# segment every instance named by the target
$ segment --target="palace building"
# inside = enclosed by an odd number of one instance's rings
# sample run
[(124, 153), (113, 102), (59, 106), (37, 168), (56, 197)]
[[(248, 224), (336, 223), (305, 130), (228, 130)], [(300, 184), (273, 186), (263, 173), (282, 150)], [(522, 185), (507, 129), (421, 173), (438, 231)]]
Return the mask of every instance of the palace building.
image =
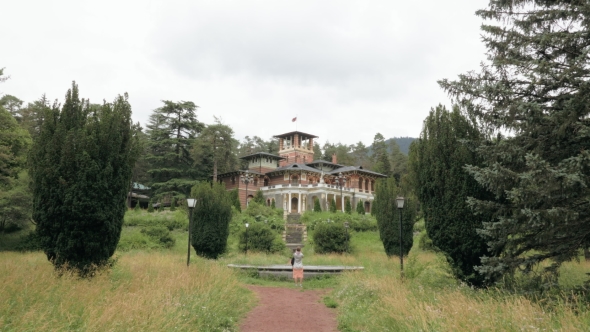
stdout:
[(374, 198), (375, 180), (386, 176), (357, 166), (339, 165), (334, 154), (331, 161), (314, 160), (313, 141), (316, 136), (297, 131), (274, 136), (279, 139), (279, 155), (260, 152), (239, 158), (248, 161), (248, 169), (230, 172), (218, 175), (218, 181), (223, 182), (228, 190), (238, 189), (243, 209), (247, 204), (247, 200), (251, 199), (257, 190), (261, 190), (268, 206), (274, 200), (276, 208), (283, 208), (286, 216), (290, 214), (300, 214), (307, 210), (313, 210), (314, 200), (318, 199), (323, 211), (328, 210), (330, 202), (335, 199), (337, 210), (344, 211), (345, 200), (349, 199), (354, 210), (359, 201), (363, 202), (366, 212), (370, 212)]

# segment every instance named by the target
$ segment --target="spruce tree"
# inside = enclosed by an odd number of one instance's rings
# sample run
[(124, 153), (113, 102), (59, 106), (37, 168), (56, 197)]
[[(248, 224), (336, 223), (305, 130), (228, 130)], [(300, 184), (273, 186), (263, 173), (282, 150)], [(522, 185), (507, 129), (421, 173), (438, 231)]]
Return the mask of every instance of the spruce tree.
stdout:
[(319, 199), (316, 197), (314, 197), (314, 210), (312, 211), (317, 212), (321, 212), (322, 210), (321, 208)]
[(359, 200), (356, 207), (356, 212), (361, 215), (364, 215), (366, 212), (364, 208), (364, 205), (362, 201), (363, 200)]
[(475, 286), (483, 286), (485, 277), (475, 271), (475, 267), (481, 265), (480, 257), (488, 255), (486, 240), (479, 235), (476, 230), (484, 227), (482, 223), (487, 215), (474, 215), (467, 204), (468, 197), (487, 197), (487, 191), (476, 182), (465, 170), (465, 165), (477, 165), (479, 162), (474, 149), (470, 148), (479, 143), (483, 137), (474, 125), (470, 124), (456, 106), (451, 113), (444, 106), (440, 105), (433, 109), (425, 120), (420, 138), (412, 144), (410, 152), (411, 167), (418, 198), (422, 204), (426, 229), (434, 245), (445, 254), (456, 277)]
[(477, 120), (493, 139), (481, 145), (478, 151), (484, 163), (481, 167), (472, 166), (467, 169), (478, 182), (494, 194), (494, 199), (470, 199), (469, 203), (477, 213), (494, 213), (487, 221), (482, 231), (493, 251), (501, 251), (500, 255), (483, 259), (483, 265), (479, 270), (492, 279), (521, 270), (527, 272), (544, 260), (551, 260), (543, 276), (553, 283), (561, 263), (576, 258), (582, 248), (590, 244), (590, 171), (590, 107), (590, 59), (588, 52), (590, 45), (590, 7), (586, 0), (560, 0), (548, 1), (514, 0), (510, 1), (491, 1), (488, 8), (476, 12), (479, 17), (496, 22), (482, 25), (483, 40), (487, 48), (487, 62), (482, 64), (481, 71), (460, 75), (457, 81), (441, 80), (440, 85), (458, 102), (465, 106), (469, 116)]
[(197, 204), (193, 212), (193, 225), (191, 237), (191, 241), (195, 250), (198, 255), (206, 258), (217, 259), (226, 249), (229, 232), (229, 224), (231, 220), (232, 212), (231, 208), (232, 204), (229, 193), (226, 189), (224, 185), (216, 182), (212, 184), (206, 182), (202, 182), (192, 188), (191, 197), (197, 198)]
[[(387, 256), (400, 255), (400, 217), (396, 202), (396, 197), (403, 195), (394, 178), (388, 178), (386, 179), (379, 179), (376, 184), (375, 197), (372, 210), (375, 214), (377, 220), (380, 238), (383, 244), (385, 252)], [(402, 213), (402, 222), (403, 254), (407, 256), (413, 244), (413, 229), (416, 213), (416, 200), (410, 195), (407, 196)]]
[(77, 270), (83, 275), (89, 272), (92, 267), (106, 264), (115, 251), (120, 237), (133, 165), (137, 152), (134, 146), (136, 129), (131, 122), (131, 108), (126, 95), (117, 97), (113, 103), (105, 103), (98, 108), (91, 110), (88, 101), (79, 99), (77, 84), (73, 83), (72, 87), (67, 93), (61, 111), (56, 105), (46, 113), (39, 137), (34, 143), (30, 159), (33, 194), (33, 218), (37, 225), (36, 230), (47, 258), (58, 268), (66, 266)]

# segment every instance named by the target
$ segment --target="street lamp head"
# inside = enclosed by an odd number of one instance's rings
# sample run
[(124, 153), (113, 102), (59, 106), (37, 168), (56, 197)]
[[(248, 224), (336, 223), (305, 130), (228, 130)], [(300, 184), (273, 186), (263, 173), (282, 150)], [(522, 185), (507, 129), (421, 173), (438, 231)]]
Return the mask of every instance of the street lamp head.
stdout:
[(246, 223), (245, 226), (247, 229), (249, 227), (249, 223)]
[(187, 198), (187, 204), (189, 208), (194, 208), (196, 205), (197, 199), (191, 198)]
[(397, 206), (398, 209), (402, 209), (404, 207), (404, 203), (405, 201), (404, 197), (400, 196), (396, 198)]

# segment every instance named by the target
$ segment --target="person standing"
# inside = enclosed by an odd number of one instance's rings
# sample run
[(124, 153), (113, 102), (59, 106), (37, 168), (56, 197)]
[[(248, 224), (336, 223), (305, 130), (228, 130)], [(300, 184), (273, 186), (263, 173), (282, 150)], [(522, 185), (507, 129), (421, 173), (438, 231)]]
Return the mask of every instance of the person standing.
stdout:
[(294, 281), (296, 286), (302, 287), (303, 275), (303, 267), (302, 260), (304, 256), (302, 252), (300, 247), (297, 247), (295, 252), (293, 255), (294, 260), (293, 267), (293, 275)]

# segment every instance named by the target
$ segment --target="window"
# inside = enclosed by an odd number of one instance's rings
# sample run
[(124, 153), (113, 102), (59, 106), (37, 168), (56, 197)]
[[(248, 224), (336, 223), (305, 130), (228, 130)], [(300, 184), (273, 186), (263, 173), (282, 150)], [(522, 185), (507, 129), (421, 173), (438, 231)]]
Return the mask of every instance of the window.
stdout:
[(299, 177), (296, 175), (292, 177), (291, 180), (291, 185), (299, 185)]

